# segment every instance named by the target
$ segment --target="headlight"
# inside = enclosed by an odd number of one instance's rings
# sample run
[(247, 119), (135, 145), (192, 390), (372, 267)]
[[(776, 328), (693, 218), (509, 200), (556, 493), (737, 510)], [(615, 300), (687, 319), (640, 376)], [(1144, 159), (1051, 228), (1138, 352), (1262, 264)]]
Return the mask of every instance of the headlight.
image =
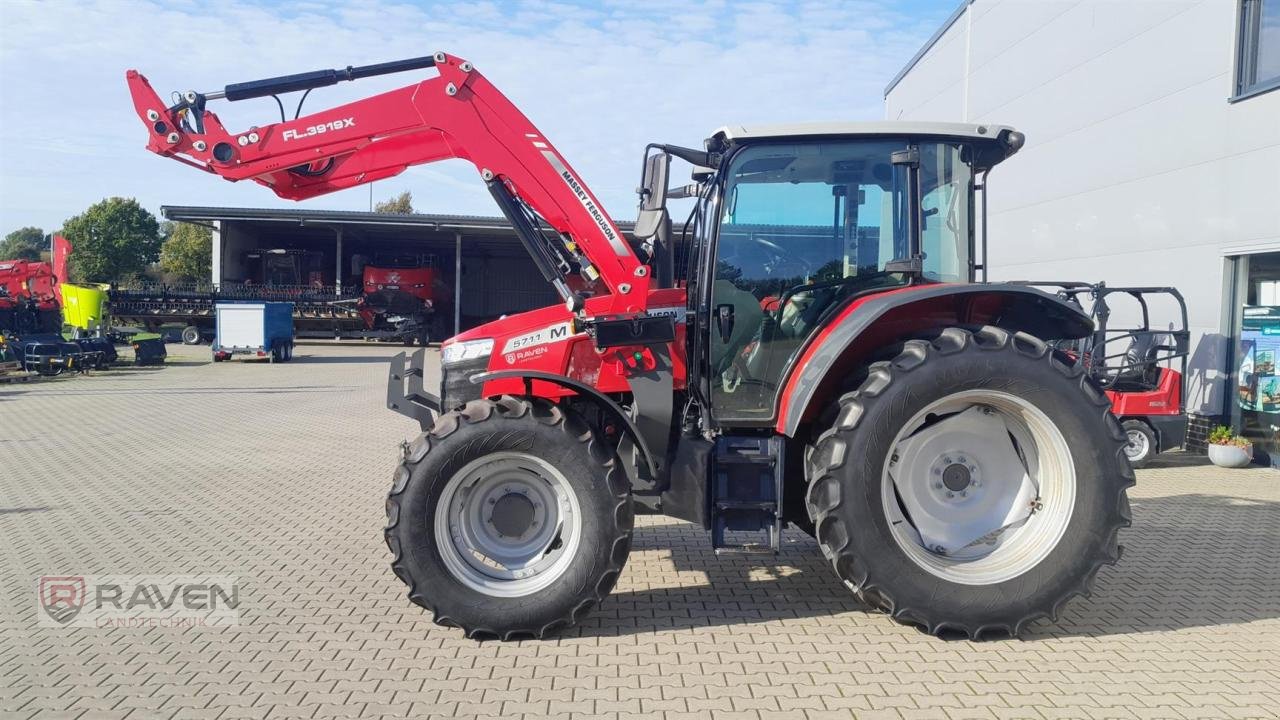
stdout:
[(493, 347), (493, 339), (489, 338), (450, 344), (443, 347), (441, 353), (441, 363), (447, 365), (489, 356)]

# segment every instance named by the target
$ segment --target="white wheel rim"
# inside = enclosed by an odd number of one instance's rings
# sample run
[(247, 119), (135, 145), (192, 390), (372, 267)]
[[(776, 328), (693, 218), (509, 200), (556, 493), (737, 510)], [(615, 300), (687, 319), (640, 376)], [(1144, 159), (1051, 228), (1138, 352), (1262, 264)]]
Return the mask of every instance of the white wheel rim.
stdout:
[(1061, 431), (1040, 409), (1024, 399), (1001, 391), (977, 390), (953, 394), (928, 405), (903, 426), (890, 447), (881, 482), (883, 506), (897, 544), (913, 562), (933, 575), (965, 585), (990, 585), (1010, 580), (1036, 567), (1058, 545), (1070, 521), (1076, 495), (1076, 475), (1070, 449)]
[(1138, 461), (1144, 458), (1149, 452), (1149, 441), (1147, 435), (1142, 431), (1135, 429), (1131, 429), (1127, 431), (1127, 443), (1124, 451), (1127, 458), (1131, 461)]
[(468, 463), (450, 478), (438, 499), (433, 525), (435, 541), (443, 562), (453, 577), (473, 590), (495, 597), (520, 597), (542, 590), (563, 575), (576, 555), (581, 539), (581, 513), (577, 498), (562, 473), (542, 459), (524, 453), (506, 452), (491, 454)]

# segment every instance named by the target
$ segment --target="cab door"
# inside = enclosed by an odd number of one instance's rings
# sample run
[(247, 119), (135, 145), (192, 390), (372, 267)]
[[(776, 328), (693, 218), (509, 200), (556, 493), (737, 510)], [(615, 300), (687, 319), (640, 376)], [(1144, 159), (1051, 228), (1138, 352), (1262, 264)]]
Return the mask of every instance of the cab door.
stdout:
[[(912, 143), (906, 138), (876, 138), (871, 139), (757, 144), (746, 146), (731, 157), (724, 178), (724, 191), (716, 229), (714, 265), (710, 272), (710, 332), (708, 378), (713, 411), (720, 422), (743, 425), (765, 424), (773, 419), (779, 386), (786, 381), (791, 364), (836, 307), (855, 294), (898, 287), (910, 281), (912, 275), (891, 262), (920, 254), (924, 279), (950, 281), (967, 279), (970, 230), (968, 209), (972, 191), (971, 176), (959, 146), (942, 143)], [(909, 202), (918, 169), (922, 204)], [(905, 151), (919, 162), (910, 166), (893, 161)], [(913, 246), (909, 237), (918, 227), (921, 239)]]

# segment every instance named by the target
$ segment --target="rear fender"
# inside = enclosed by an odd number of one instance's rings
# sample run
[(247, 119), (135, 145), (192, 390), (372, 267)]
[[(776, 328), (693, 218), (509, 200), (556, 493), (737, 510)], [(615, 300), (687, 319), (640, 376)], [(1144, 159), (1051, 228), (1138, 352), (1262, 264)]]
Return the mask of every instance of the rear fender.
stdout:
[(1093, 322), (1082, 310), (1038, 289), (1017, 285), (991, 284), (986, 285), (936, 284), (910, 287), (859, 298), (844, 308), (810, 343), (792, 369), (780, 397), (775, 430), (794, 438), (802, 425), (813, 420), (831, 400), (834, 394), (842, 391), (845, 380), (882, 349), (936, 328), (989, 325), (1027, 333), (1045, 340), (1083, 338), (1093, 331)]

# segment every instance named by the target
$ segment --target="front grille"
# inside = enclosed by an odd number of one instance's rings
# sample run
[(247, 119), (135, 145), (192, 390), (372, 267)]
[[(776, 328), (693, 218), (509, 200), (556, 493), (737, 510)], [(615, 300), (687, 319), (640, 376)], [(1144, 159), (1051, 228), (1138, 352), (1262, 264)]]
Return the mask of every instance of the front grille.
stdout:
[(441, 405), (444, 410), (452, 410), (462, 406), (467, 402), (481, 397), (482, 384), (474, 384), (470, 382), (471, 375), (484, 372), (488, 369), (489, 357), (486, 357), (463, 361), (442, 367)]

